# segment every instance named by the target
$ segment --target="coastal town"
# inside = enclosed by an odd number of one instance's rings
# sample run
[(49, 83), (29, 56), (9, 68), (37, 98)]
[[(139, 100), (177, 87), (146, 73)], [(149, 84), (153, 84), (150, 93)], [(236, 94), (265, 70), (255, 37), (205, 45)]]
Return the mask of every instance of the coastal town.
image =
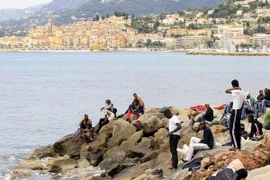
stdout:
[[(55, 26), (53, 14), (48, 14), (48, 21), (46, 25), (34, 27), (27, 30), (26, 36), (5, 36), (0, 39), (0, 51), (70, 51), (74, 50), (97, 51), (172, 51), (199, 50), (221, 52), (249, 52), (268, 53), (270, 49), (270, 6), (267, 0), (256, 1), (254, 0), (244, 0), (240, 1), (231, 1), (225, 2), (216, 8), (183, 10), (173, 13), (163, 13), (159, 15), (149, 15), (138, 18), (125, 14), (115, 13), (115, 15), (106, 17), (96, 14), (95, 18), (84, 19), (71, 24)], [(233, 7), (234, 14), (228, 17), (219, 17), (223, 14), (217, 15), (223, 8), (227, 9)]]

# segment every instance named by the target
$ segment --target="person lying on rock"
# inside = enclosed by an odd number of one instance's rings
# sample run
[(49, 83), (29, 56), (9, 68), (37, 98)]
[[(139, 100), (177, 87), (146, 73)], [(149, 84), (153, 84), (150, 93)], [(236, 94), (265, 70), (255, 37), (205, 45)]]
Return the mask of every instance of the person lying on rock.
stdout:
[(100, 119), (99, 121), (99, 125), (97, 130), (96, 131), (97, 135), (98, 134), (102, 127), (110, 122), (116, 118), (117, 109), (115, 108), (113, 108), (112, 112), (109, 110), (104, 108), (100, 109), (104, 112), (105, 116), (105, 117)]
[(92, 120), (90, 119), (89, 118), (87, 114), (85, 114), (83, 119), (80, 121), (79, 125), (79, 129), (74, 133), (72, 138), (70, 139), (75, 139), (82, 136), (83, 132), (87, 129), (89, 124), (91, 124), (92, 127)]
[(235, 159), (237, 160), (234, 160), (225, 168), (219, 171), (213, 175), (204, 179), (205, 180), (243, 180), (247, 177), (248, 173), (246, 169), (244, 167), (242, 163), (239, 159)]
[(140, 103), (139, 100), (135, 99), (137, 100), (134, 100), (133, 106), (131, 106), (131, 107), (128, 111), (126, 116), (126, 120), (129, 121), (130, 121), (132, 113), (134, 115), (136, 120), (140, 117), (141, 114), (143, 114), (144, 108)]
[(254, 119), (254, 117), (251, 113), (248, 117), (248, 122), (251, 123), (250, 131), (249, 135), (249, 139), (256, 141), (258, 141), (262, 139), (263, 137), (262, 127), (262, 123), (261, 123), (256, 119)]
[(212, 149), (214, 145), (214, 138), (210, 128), (207, 125), (206, 127), (206, 123), (203, 119), (200, 123), (200, 130), (203, 130), (203, 139), (200, 139), (196, 137), (192, 137), (190, 141), (189, 146), (187, 149), (179, 150), (178, 151), (185, 155), (185, 158), (182, 160), (185, 162), (189, 162), (192, 158), (192, 157), (194, 150), (203, 150)]
[(205, 104), (206, 110), (206, 112), (200, 117), (196, 120), (196, 122), (200, 122), (201, 120), (205, 120), (211, 122), (213, 121), (214, 117), (213, 109), (212, 109), (208, 103)]

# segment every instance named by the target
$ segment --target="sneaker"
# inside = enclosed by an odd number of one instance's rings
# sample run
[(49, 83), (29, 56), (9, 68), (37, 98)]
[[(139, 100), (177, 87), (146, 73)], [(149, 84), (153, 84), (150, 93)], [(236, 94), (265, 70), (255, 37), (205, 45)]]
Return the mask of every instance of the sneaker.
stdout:
[(93, 138), (89, 138), (89, 139), (91, 143), (94, 139)]

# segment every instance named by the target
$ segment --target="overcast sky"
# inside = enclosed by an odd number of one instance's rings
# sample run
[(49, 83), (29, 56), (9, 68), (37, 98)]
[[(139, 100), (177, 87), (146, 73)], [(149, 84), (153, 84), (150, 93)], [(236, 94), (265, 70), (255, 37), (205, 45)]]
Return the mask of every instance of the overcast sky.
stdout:
[(50, 2), (51, 1), (53, 0), (1, 0), (0, 7), (0, 9), (13, 8), (17, 8), (21, 9), (36, 5), (37, 5)]

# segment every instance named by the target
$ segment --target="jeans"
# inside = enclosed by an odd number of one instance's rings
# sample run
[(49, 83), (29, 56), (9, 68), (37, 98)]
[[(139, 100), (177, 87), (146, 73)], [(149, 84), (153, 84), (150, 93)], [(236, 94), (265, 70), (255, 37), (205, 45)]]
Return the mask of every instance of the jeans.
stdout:
[(177, 146), (178, 142), (180, 138), (180, 137), (181, 136), (172, 134), (171, 136), (170, 134), (169, 144), (170, 142), (170, 149), (172, 156), (172, 167), (176, 169), (177, 169), (178, 165), (178, 161)]
[(258, 109), (248, 110), (248, 108), (244, 107), (243, 106), (241, 117), (241, 119), (245, 119), (246, 117), (246, 113), (250, 113), (254, 114), (254, 118), (257, 119), (258, 117)]
[(268, 100), (264, 99), (262, 102), (261, 108), (260, 112), (264, 113), (265, 109), (265, 107), (270, 107), (270, 100)]

